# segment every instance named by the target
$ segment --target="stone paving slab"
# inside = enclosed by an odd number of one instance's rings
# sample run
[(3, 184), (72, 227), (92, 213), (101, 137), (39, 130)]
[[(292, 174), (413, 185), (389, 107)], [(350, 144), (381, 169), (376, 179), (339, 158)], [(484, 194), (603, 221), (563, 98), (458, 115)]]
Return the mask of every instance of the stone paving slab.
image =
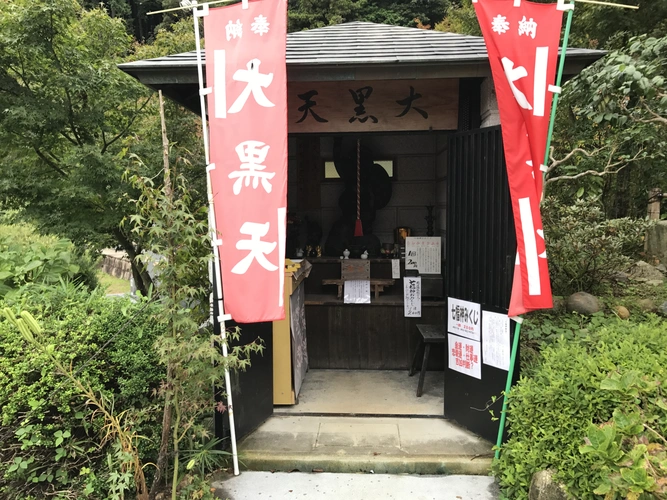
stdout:
[(239, 456), (243, 467), (250, 470), (273, 471), (375, 472), (380, 473), (456, 474), (488, 474), (493, 452), (490, 443), (444, 419), (434, 418), (274, 416), (239, 443)]
[(243, 472), (238, 476), (225, 476), (213, 483), (218, 498), (232, 500), (295, 500), (299, 499), (316, 500), (496, 500), (500, 497), (492, 477), (486, 476), (432, 476), (365, 474), (326, 474), (251, 472)]

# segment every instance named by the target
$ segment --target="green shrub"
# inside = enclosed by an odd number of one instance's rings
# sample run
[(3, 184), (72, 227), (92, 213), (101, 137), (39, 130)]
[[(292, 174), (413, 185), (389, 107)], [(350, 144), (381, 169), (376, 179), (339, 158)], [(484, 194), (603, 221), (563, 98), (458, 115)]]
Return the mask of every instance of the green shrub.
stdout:
[(611, 420), (598, 426), (592, 424), (589, 426), (585, 444), (580, 447), (581, 454), (589, 454), (597, 460), (594, 467), (601, 474), (601, 482), (593, 492), (600, 495), (605, 495), (605, 499), (627, 498), (631, 500), (667, 499), (667, 440), (664, 433), (667, 428), (667, 401), (664, 389), (667, 379), (648, 379), (638, 372), (631, 370), (622, 375), (615, 373), (601, 382), (601, 389), (615, 392), (625, 398), (624, 410), (616, 409)]
[(568, 295), (575, 292), (582, 291), (593, 293), (599, 292), (607, 280), (617, 272), (626, 270), (629, 266), (632, 258), (642, 250), (644, 236), (649, 223), (643, 220), (627, 218), (613, 219), (606, 219), (602, 206), (596, 198), (579, 199), (572, 205), (565, 205), (554, 198), (548, 198), (543, 205), (542, 215), (553, 290), (556, 295)]
[(580, 500), (596, 498), (593, 492), (601, 483), (604, 475), (598, 459), (591, 454), (580, 454), (579, 449), (591, 424), (597, 425), (610, 420), (616, 409), (628, 410), (628, 395), (600, 388), (601, 384), (614, 374), (622, 375), (633, 370), (648, 378), (664, 380), (667, 375), (667, 339), (664, 321), (654, 318), (641, 324), (618, 320), (610, 324), (598, 327), (591, 325), (576, 338), (562, 338), (542, 351), (542, 362), (529, 377), (523, 377), (510, 393), (508, 417), (509, 439), (502, 449), (500, 459), (494, 463), (493, 469), (507, 498), (519, 500), (528, 498), (528, 489), (532, 475), (537, 471), (550, 468), (558, 471), (556, 476), (567, 488), (570, 494)]
[[(101, 424), (69, 382), (54, 372), (52, 364), (44, 354), (31, 351), (13, 325), (0, 318), (0, 497), (10, 499), (45, 498), (45, 492), (63, 491), (59, 498), (79, 498), (86, 492), (90, 498), (106, 498), (113, 479), (106, 457), (114, 457), (112, 442), (100, 447), (96, 434)], [(155, 457), (157, 444), (160, 440), (161, 418), (153, 393), (158, 389), (164, 370), (157, 359), (153, 346), (161, 331), (152, 318), (156, 311), (155, 303), (133, 303), (127, 299), (108, 299), (100, 289), (91, 293), (80, 285), (64, 283), (57, 286), (30, 284), (8, 297), (0, 305), (29, 311), (37, 317), (57, 349), (57, 355), (63, 364), (70, 365), (80, 379), (114, 402), (117, 411), (132, 409), (138, 433), (146, 438), (139, 441), (146, 464)]]
[(15, 225), (0, 225), (0, 297), (26, 283), (56, 283), (62, 279), (84, 284), (90, 289), (97, 287), (98, 283), (95, 271), (96, 262), (89, 252), (79, 252), (69, 240), (36, 234), (32, 226), (25, 224)]

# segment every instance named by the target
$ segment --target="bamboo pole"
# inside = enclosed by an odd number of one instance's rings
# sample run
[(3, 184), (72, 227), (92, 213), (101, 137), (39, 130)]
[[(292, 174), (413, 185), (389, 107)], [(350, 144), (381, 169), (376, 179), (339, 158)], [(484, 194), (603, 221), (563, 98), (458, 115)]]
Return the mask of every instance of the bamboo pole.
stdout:
[[(512, 345), (509, 370), (507, 375), (506, 388), (503, 397), (503, 404), (501, 414), (495, 454), (495, 458), (499, 459), (506, 419), (506, 413), (511, 385), (515, 367), (518, 350), (522, 318), (514, 318), (516, 322), (515, 333)], [(574, 9), (570, 8), (568, 12), (557, 74), (556, 81), (556, 87), (560, 88), (564, 67), (564, 65)], [(550, 147), (552, 138), (557, 105), (559, 97), (559, 92), (554, 94), (547, 137), (544, 165), (548, 165)], [(575, 0), (571, 0), (569, 4), (574, 5)], [(543, 180), (546, 180), (546, 171), (543, 175)], [(541, 198), (544, 193), (540, 193)]]
[(508, 403), (508, 396), (510, 391), (518, 350), (521, 325), (522, 319), (518, 317), (513, 319), (515, 319), (516, 323), (512, 347), (506, 387), (504, 392), (502, 409), (500, 419), (499, 430), (496, 444), (495, 459), (498, 459), (500, 454), (506, 419), (506, 414)]
[[(223, 357), (227, 359), (228, 355), (227, 339), (225, 321), (232, 318), (225, 314), (222, 292), (221, 265), (220, 260), (217, 229), (214, 208), (211, 178), (210, 152), (206, 108), (205, 92), (203, 74), (203, 63), (201, 53), (201, 45), (199, 25), (199, 18), (197, 14), (197, 6), (193, 10), (197, 61), (203, 140), (204, 144), (207, 178), (208, 212), (209, 227), (212, 240), (214, 258), (209, 268), (209, 277), (211, 282), (215, 280), (219, 317), (220, 333)], [(225, 385), (225, 390), (227, 398), (227, 408), (229, 423), (234, 475), (239, 475), (239, 466), (232, 395), (230, 374), (227, 365), (224, 369)], [(214, 326), (214, 297), (211, 293), (211, 322)]]
[[(240, 2), (237, 0), (214, 0), (209, 2), (205, 2), (200, 4), (194, 3), (185, 3), (187, 2), (182, 1), (181, 6), (172, 8), (149, 12), (145, 15), (154, 15), (158, 14), (178, 11), (182, 11), (195, 8), (213, 5), (226, 3), (231, 4)], [(241, 0), (243, 5), (243, 9), (248, 9), (247, 4), (248, 0)]]
[(154, 15), (158, 14), (178, 11), (182, 11), (204, 6), (205, 5), (210, 5), (226, 3), (233, 3), (239, 0), (214, 0), (214, 1), (202, 3), (203, 4), (186, 5), (178, 7), (149, 12), (145, 15)]
[(632, 5), (622, 4), (607, 2), (596, 0), (575, 0), (576, 2), (583, 3), (591, 4), (621, 8), (631, 9), (638, 10), (639, 6)]
[[(570, 9), (568, 12), (563, 40), (562, 49), (560, 56), (558, 69), (555, 86), (559, 88), (561, 87), (565, 61), (572, 21), (574, 9)], [(550, 150), (553, 132), (558, 101), (560, 96), (560, 92), (554, 94), (551, 110), (549, 126), (548, 130), (544, 162), (545, 167), (548, 167), (550, 155)], [(546, 170), (543, 174), (543, 191), (539, 196), (543, 198), (544, 192), (544, 183), (546, 180)], [(572, 0), (570, 4), (574, 5), (574, 0)]]

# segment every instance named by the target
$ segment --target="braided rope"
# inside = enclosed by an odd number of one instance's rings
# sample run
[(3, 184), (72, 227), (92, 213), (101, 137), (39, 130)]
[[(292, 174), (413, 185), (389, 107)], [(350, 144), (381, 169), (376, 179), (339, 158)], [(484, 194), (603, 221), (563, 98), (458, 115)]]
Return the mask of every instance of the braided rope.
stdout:
[(356, 192), (357, 198), (357, 219), (360, 220), (360, 141), (358, 138), (357, 143), (357, 194)]

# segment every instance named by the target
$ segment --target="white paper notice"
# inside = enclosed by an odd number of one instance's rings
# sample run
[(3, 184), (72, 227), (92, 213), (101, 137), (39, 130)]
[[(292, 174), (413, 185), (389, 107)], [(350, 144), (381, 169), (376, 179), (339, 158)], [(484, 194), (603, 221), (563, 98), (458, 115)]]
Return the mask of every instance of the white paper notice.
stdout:
[(448, 334), (448, 356), (449, 360), (448, 365), (450, 369), (463, 373), (474, 378), (481, 379), (480, 346), (480, 342), (469, 340), (456, 335)]
[(400, 260), (398, 259), (392, 259), (392, 279), (400, 279)]
[(441, 274), (441, 237), (408, 237), (406, 240), (406, 255), (405, 259), (406, 265), (406, 269), (417, 269), (422, 274)]
[(421, 277), (404, 277), (404, 317), (421, 317)]
[(344, 282), (344, 303), (349, 304), (371, 304), (370, 285), (370, 280), (348, 280)]
[(508, 316), (504, 314), (500, 314), (487, 311), (482, 311), (482, 357), (483, 363), (507, 371), (509, 370), (510, 360), (510, 320)]
[(479, 342), (481, 339), (481, 308), (480, 304), (475, 303), (452, 298), (448, 298), (448, 332), (463, 336)]

